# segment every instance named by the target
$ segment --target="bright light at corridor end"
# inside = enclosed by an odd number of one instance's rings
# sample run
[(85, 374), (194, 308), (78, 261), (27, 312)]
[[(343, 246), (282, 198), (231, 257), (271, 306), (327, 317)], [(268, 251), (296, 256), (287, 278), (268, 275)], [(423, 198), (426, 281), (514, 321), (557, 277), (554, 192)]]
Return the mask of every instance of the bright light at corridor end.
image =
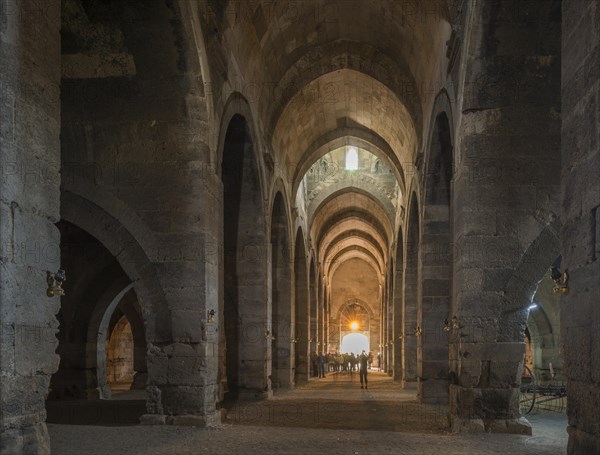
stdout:
[(354, 331), (358, 329), (358, 323), (354, 321), (350, 324), (350, 328)]
[(358, 159), (358, 152), (356, 148), (354, 147), (349, 147), (346, 152), (345, 163), (345, 169), (348, 170), (358, 170), (359, 166)]

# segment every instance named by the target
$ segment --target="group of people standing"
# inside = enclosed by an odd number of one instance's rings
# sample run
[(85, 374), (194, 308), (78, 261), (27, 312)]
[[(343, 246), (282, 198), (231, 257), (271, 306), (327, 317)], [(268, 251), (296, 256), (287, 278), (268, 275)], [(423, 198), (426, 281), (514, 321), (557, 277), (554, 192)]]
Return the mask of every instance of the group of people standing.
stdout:
[(367, 371), (372, 368), (373, 358), (372, 352), (367, 354), (363, 349), (362, 354), (358, 355), (351, 353), (342, 354), (338, 352), (334, 353), (325, 353), (317, 354), (314, 350), (311, 354), (312, 377), (326, 378), (326, 372), (353, 372), (359, 370), (360, 376), (361, 388), (367, 388)]

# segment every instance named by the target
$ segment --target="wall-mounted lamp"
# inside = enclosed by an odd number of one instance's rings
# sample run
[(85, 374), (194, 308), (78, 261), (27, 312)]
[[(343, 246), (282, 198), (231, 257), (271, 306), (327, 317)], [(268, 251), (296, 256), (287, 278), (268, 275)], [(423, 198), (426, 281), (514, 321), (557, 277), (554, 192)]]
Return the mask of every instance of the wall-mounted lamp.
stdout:
[(445, 320), (443, 330), (447, 332), (458, 329), (460, 328), (460, 324), (459, 319), (455, 316), (453, 316), (451, 321), (449, 323), (448, 319)]
[(212, 309), (207, 312), (207, 322), (212, 324), (215, 313), (214, 309)]
[(270, 331), (266, 330), (268, 331), (265, 331), (265, 337), (268, 341), (269, 339), (271, 340), (275, 340), (275, 337), (271, 335)]
[(419, 326), (417, 326), (414, 331), (414, 334), (417, 336), (421, 336), (423, 332), (422, 328)]
[(64, 289), (61, 287), (66, 280), (66, 275), (65, 270), (59, 269), (54, 275), (51, 271), (47, 271), (47, 285), (48, 283), (47, 295), (48, 297), (61, 296), (65, 295)]
[(551, 272), (551, 276), (555, 283), (555, 287), (554, 285), (553, 290), (554, 294), (561, 293), (565, 294), (569, 293), (568, 280), (569, 280), (568, 269), (566, 269), (561, 273), (557, 267), (552, 267)]
[(297, 338), (292, 338), (291, 341), (293, 343), (298, 343), (299, 339)]
[(398, 340), (402, 340), (404, 337), (405, 336), (401, 333), (402, 334), (399, 334), (397, 338)]
[(451, 326), (448, 320), (449, 319), (445, 319), (443, 329), (445, 332), (449, 332), (451, 330)]

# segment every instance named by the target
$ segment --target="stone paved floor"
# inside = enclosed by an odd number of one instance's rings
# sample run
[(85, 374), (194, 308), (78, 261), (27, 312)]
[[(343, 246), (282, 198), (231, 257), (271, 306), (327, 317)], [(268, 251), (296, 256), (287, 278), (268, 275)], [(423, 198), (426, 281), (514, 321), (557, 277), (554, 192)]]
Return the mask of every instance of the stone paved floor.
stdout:
[(563, 415), (547, 414), (530, 417), (534, 428), (533, 436), (481, 434), (473, 435), (455, 435), (447, 432), (444, 408), (424, 407), (416, 403), (414, 391), (404, 390), (384, 376), (371, 373), (370, 388), (361, 391), (357, 375), (332, 375), (324, 380), (314, 381), (292, 391), (276, 393), (273, 399), (263, 403), (240, 403), (229, 406), (227, 419), (221, 428), (215, 429), (162, 426), (90, 426), (49, 424), (53, 454), (115, 455), (122, 454), (213, 454), (218, 455), (255, 454), (346, 454), (353, 455), (376, 454), (438, 454), (509, 455), (513, 454), (552, 455), (566, 453), (566, 419)]

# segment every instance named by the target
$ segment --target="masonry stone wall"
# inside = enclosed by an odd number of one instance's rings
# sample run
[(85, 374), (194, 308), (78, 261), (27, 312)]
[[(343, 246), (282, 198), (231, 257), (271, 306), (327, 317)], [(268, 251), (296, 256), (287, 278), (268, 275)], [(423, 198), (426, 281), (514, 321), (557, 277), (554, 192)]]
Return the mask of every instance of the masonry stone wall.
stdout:
[[(46, 271), (54, 273), (60, 268), (59, 232), (54, 223), (59, 222), (60, 148), (59, 143), (60, 121), (60, 4), (54, 1), (42, 2), (29, 1), (13, 2), (3, 0), (0, 4), (0, 154), (2, 174), (0, 184), (0, 243), (1, 247), (0, 268), (0, 452), (8, 454), (29, 453), (50, 454), (49, 439), (45, 424), (44, 399), (47, 393), (51, 375), (58, 367), (56, 331), (59, 323), (54, 316), (59, 311), (60, 297), (47, 297)], [(39, 46), (39, 40), (44, 40), (45, 46)]]
[(561, 199), (562, 241), (562, 270), (568, 270), (570, 293), (561, 297), (561, 333), (565, 356), (565, 371), (567, 377), (569, 432), (568, 454), (599, 453), (600, 448), (600, 307), (598, 300), (600, 293), (600, 131), (600, 5), (595, 1), (569, 1), (563, 1), (562, 44), (562, 90), (563, 98)]
[[(560, 78), (560, 14), (558, 2), (548, 2), (542, 11), (532, 4), (518, 5), (514, 2), (469, 3), (469, 19), (473, 26), (468, 32), (463, 52), (465, 76), (458, 127), (456, 161), (457, 165), (453, 188), (455, 271), (453, 285), (454, 310), (462, 327), (451, 335), (450, 357), (452, 381), (450, 402), (454, 428), (478, 426), (492, 431), (529, 431), (527, 422), (519, 420), (518, 397), (524, 347), (524, 329), (530, 294), (508, 291), (515, 273), (519, 288), (528, 289), (540, 280), (554, 259), (536, 260), (549, 249), (532, 254), (530, 247), (558, 217), (560, 122), (559, 82)], [(518, 36), (529, 45), (515, 52), (514, 36)]]
[[(287, 387), (308, 379), (308, 353), (338, 343), (335, 321), (342, 297), (333, 280), (341, 262), (360, 260), (374, 270), (375, 287), (363, 286), (361, 300), (372, 302), (372, 343), (381, 344), (387, 371), (405, 382), (418, 381), (421, 401), (448, 402), (454, 430), (530, 433), (529, 424), (520, 417), (517, 398), (522, 370), (528, 309), (537, 286), (559, 255), (562, 269), (569, 269), (571, 293), (561, 297), (561, 331), (569, 398), (569, 453), (592, 453), (600, 451), (598, 364), (599, 227), (598, 76), (600, 6), (591, 0), (440, 2), (440, 10), (406, 14), (403, 2), (382, 2), (381, 28), (367, 16), (342, 7), (323, 17), (319, 2), (305, 2), (292, 18), (286, 5), (269, 17), (264, 1), (243, 6), (254, 13), (242, 17), (223, 10), (233, 3), (150, 0), (140, 9), (137, 2), (2, 0), (1, 60), (0, 305), (0, 451), (49, 453), (43, 402), (53, 373), (58, 395), (75, 384), (78, 397), (89, 397), (100, 365), (87, 362), (84, 350), (103, 351), (92, 343), (57, 346), (59, 299), (46, 297), (46, 271), (55, 272), (61, 266), (59, 220), (77, 226), (105, 248), (103, 256), (119, 273), (105, 275), (84, 261), (64, 261), (70, 268), (85, 267), (82, 275), (102, 302), (97, 308), (111, 308), (108, 296), (136, 295), (146, 340), (136, 345), (135, 368), (147, 361), (147, 411), (143, 423), (211, 425), (220, 423), (219, 405), (229, 387), (238, 387), (254, 397), (270, 397), (273, 379)], [(368, 179), (354, 185), (349, 177), (298, 199), (294, 191), (315, 160), (348, 145), (361, 147), (393, 168), (384, 186)], [(447, 114), (452, 173), (442, 165), (438, 113)], [(273, 314), (303, 340), (271, 342)], [(97, 329), (104, 315), (88, 310), (69, 316)], [(307, 234), (305, 247), (292, 248), (292, 226)], [(226, 141), (229, 125), (243, 128), (240, 140)], [(84, 293), (74, 292), (63, 301), (67, 313)], [(63, 375), (55, 351), (78, 372)], [(258, 331), (252, 344), (239, 335), (251, 325)], [(272, 219), (275, 194), (281, 194), (283, 210)], [(94, 285), (111, 276), (121, 289)], [(443, 334), (440, 330), (446, 316), (458, 322)]]

